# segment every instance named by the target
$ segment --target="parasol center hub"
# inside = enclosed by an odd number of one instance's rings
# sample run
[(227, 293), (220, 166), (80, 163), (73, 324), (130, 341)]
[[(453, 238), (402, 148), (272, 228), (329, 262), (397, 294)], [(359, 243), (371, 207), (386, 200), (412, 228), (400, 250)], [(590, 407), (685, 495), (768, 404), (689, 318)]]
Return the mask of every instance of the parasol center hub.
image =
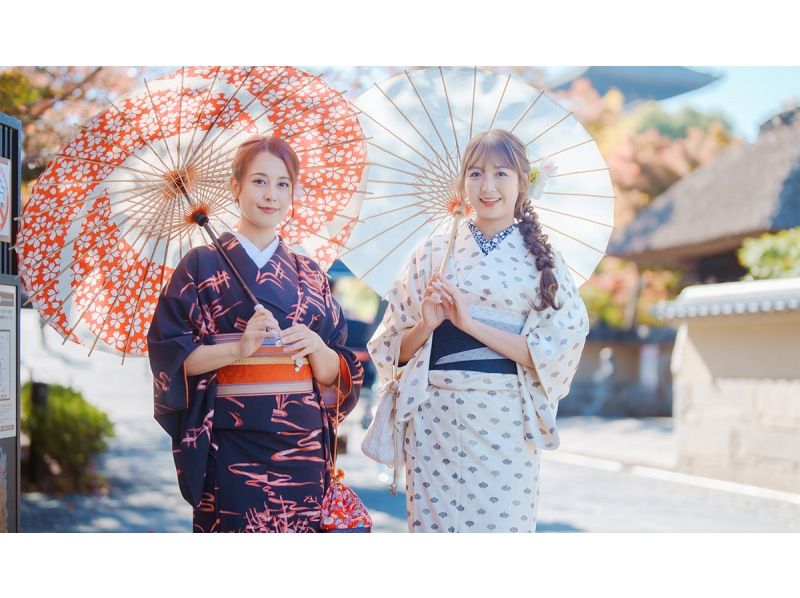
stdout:
[(194, 166), (190, 166), (185, 168), (177, 169), (166, 172), (163, 176), (164, 186), (162, 194), (165, 201), (170, 201), (176, 198), (182, 198), (186, 195), (191, 195), (194, 191), (196, 186), (197, 178), (196, 172)]
[(448, 200), (447, 209), (448, 213), (453, 216), (464, 217), (470, 215), (471, 211), (471, 207), (468, 202), (455, 195)]

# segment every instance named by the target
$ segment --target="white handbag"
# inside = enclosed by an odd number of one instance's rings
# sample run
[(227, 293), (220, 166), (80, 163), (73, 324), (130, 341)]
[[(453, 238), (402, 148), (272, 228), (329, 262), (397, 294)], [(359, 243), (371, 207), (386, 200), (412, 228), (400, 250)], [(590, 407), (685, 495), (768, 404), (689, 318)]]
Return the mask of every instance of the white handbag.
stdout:
[(398, 381), (393, 380), (382, 386), (378, 392), (379, 400), (375, 416), (367, 431), (361, 446), (365, 455), (377, 462), (390, 466), (394, 466), (395, 462), (396, 449), (394, 440), (396, 407), (395, 406), (398, 390)]
[(393, 379), (381, 386), (378, 391), (379, 401), (375, 416), (367, 431), (361, 446), (362, 452), (373, 460), (393, 468), (393, 479), (389, 488), (393, 495), (397, 493), (397, 486), (396, 481), (399, 469), (403, 462), (403, 442), (404, 430), (398, 430), (395, 424), (396, 412), (396, 403), (399, 390), (399, 383), (396, 366), (393, 365)]

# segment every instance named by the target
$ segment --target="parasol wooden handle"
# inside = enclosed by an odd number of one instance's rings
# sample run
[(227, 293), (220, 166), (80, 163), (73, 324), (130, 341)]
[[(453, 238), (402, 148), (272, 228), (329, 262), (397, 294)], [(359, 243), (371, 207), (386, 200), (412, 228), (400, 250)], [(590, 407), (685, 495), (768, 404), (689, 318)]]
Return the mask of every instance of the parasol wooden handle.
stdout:
[(462, 216), (460, 213), (455, 213), (454, 219), (448, 244), (442, 263), (440, 265), (438, 272), (440, 276), (443, 274), (452, 252), (459, 224)]
[[(196, 223), (205, 230), (222, 257), (229, 267), (231, 272), (239, 283), (242, 289), (254, 305), (254, 310), (266, 309), (258, 300), (245, 282), (225, 250), (224, 249), (210, 226), (208, 216), (202, 213), (197, 213), (194, 217)], [(299, 371), (302, 368), (303, 362), (301, 358), (295, 358), (295, 371)], [(277, 337), (276, 344), (280, 346), (280, 336), (278, 335), (280, 329), (273, 331)]]

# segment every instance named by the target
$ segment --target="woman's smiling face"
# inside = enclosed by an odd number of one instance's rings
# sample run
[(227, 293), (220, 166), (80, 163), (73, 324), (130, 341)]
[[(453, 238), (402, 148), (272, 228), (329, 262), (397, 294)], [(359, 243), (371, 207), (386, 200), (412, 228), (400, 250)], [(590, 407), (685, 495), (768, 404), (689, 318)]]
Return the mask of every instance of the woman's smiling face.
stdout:
[(518, 174), (511, 166), (503, 164), (496, 156), (487, 155), (485, 159), (469, 166), (467, 170), (464, 185), (467, 198), (474, 210), (476, 223), (480, 221), (507, 222), (509, 226), (513, 222), (515, 205), (520, 191)]
[(250, 162), (240, 184), (236, 180), (232, 181), (232, 189), (238, 200), (241, 213), (241, 225), (246, 229), (275, 229), (286, 215), (291, 205), (292, 197), (292, 182), (286, 166), (281, 158), (267, 151), (258, 153)]

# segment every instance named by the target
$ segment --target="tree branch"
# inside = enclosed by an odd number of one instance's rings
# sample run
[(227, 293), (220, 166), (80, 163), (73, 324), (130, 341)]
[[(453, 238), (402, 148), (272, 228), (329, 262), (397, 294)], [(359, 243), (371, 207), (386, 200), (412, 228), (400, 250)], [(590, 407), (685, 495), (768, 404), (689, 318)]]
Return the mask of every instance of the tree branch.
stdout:
[(74, 92), (93, 80), (103, 69), (105, 67), (97, 67), (80, 81), (62, 91), (59, 95), (53, 97), (42, 103), (29, 113), (29, 118), (38, 118), (56, 103), (68, 99)]

